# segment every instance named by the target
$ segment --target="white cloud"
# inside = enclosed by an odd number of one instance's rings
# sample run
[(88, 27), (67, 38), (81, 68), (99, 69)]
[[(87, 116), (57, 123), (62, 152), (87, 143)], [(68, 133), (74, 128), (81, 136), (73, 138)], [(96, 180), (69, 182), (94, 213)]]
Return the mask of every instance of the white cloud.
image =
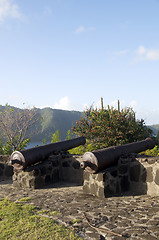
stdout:
[(70, 101), (68, 97), (69, 96), (64, 96), (66, 97), (61, 98), (58, 103), (54, 104), (54, 106), (52, 106), (56, 109), (69, 110), (71, 109)]
[(113, 55), (118, 56), (126, 55), (128, 52), (128, 50), (124, 49), (126, 50), (122, 50), (114, 52), (113, 51)]
[(137, 50), (136, 52), (136, 56), (133, 62), (144, 61), (152, 61), (159, 60), (159, 49), (147, 49), (142, 45), (140, 45)]
[(85, 27), (83, 26), (79, 26), (75, 31), (75, 33), (81, 33), (86, 31)]
[(82, 33), (88, 31), (86, 32), (90, 31), (94, 31), (95, 29), (96, 28), (92, 27), (87, 28), (81, 25), (82, 26), (77, 27), (75, 31), (73, 31), (77, 34)]
[(11, 18), (20, 19), (22, 15), (21, 15), (18, 5), (16, 4), (11, 0), (0, 0), (0, 22), (2, 22), (7, 18)]

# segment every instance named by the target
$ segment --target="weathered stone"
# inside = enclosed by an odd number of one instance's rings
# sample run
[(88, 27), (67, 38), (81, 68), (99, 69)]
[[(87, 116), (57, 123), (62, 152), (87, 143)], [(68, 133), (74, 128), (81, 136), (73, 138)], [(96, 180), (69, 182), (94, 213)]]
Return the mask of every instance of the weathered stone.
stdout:
[(109, 197), (114, 195), (114, 190), (110, 187), (112, 186), (108, 185), (104, 187), (104, 195), (105, 197)]
[(0, 167), (0, 176), (3, 176), (3, 171)]
[(45, 184), (50, 184), (51, 183), (51, 179), (50, 175), (46, 175), (45, 178)]
[(59, 160), (53, 160), (52, 162), (52, 166), (55, 167), (59, 166)]
[(152, 167), (149, 167), (146, 169), (147, 173), (146, 181), (148, 182), (152, 182), (153, 180)]
[(127, 157), (120, 157), (118, 163), (118, 165), (123, 164), (127, 164), (129, 160)]
[(62, 166), (65, 167), (70, 167), (70, 165), (68, 161), (66, 161), (62, 163)]
[(141, 176), (141, 180), (142, 182), (146, 182), (147, 172), (145, 168), (144, 168)]
[(104, 194), (104, 187), (105, 186), (101, 187), (102, 186), (98, 187), (98, 196), (101, 197), (105, 197)]
[(44, 186), (45, 186), (45, 185), (44, 181), (42, 177), (39, 176), (35, 178), (35, 183), (34, 188), (40, 188)]
[(72, 167), (76, 169), (79, 169), (80, 167), (80, 163), (77, 161), (73, 161)]
[(135, 166), (130, 167), (130, 180), (133, 181), (138, 182), (139, 181), (140, 173), (140, 165), (138, 164), (133, 165)]
[(84, 174), (83, 177), (84, 175), (84, 180), (89, 180), (90, 174), (91, 173), (89, 173), (85, 171), (84, 170)]
[(13, 173), (13, 167), (11, 166), (6, 166), (4, 173), (6, 177), (12, 177)]
[(129, 190), (130, 182), (129, 181), (129, 177), (127, 176), (123, 176), (120, 181), (121, 191), (121, 192), (125, 192)]
[(88, 183), (84, 182), (83, 188), (83, 192), (89, 194), (90, 192), (89, 183), (87, 182)]
[(40, 168), (41, 174), (42, 176), (46, 174), (47, 171), (45, 166), (44, 166)]
[(96, 177), (96, 181), (103, 182), (103, 173), (100, 173), (95, 175)]
[(4, 169), (5, 165), (6, 164), (0, 163), (0, 169)]
[(95, 184), (90, 184), (90, 193), (94, 195), (97, 193), (97, 189), (95, 189)]
[(154, 164), (156, 161), (156, 159), (154, 158), (149, 158), (148, 161), (149, 164)]
[(120, 165), (118, 169), (119, 176), (120, 175), (122, 175), (127, 173), (128, 171), (128, 165), (127, 165), (123, 164), (125, 165)]
[(159, 184), (159, 169), (157, 169), (155, 178), (155, 182), (158, 186)]
[(59, 169), (57, 168), (58, 169), (54, 169), (52, 176), (52, 183), (58, 182), (59, 180)]
[(110, 171), (110, 173), (113, 177), (117, 177), (117, 172), (118, 174), (117, 169), (114, 169)]
[(39, 169), (37, 168), (33, 170), (33, 176), (38, 176), (40, 173)]
[(34, 189), (35, 187), (35, 178), (32, 178), (28, 180), (28, 187)]
[(121, 190), (120, 186), (119, 181), (117, 181), (116, 186), (116, 193), (118, 196), (121, 192)]

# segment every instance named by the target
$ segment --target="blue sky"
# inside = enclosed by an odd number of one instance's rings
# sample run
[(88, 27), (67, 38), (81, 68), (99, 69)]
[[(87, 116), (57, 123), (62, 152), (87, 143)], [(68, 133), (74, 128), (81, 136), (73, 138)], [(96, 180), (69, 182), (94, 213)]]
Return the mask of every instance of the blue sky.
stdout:
[(100, 106), (100, 98), (103, 97), (105, 106), (109, 105), (117, 107), (117, 99), (119, 99), (122, 108), (132, 106), (138, 119), (143, 118), (147, 124), (159, 124), (159, 106), (158, 102), (159, 84), (159, 0), (42, 0), (0, 0), (0, 83), (1, 87), (0, 96), (0, 104), (4, 105), (7, 103), (19, 107), (47, 107), (71, 110), (83, 110), (93, 104), (96, 108)]

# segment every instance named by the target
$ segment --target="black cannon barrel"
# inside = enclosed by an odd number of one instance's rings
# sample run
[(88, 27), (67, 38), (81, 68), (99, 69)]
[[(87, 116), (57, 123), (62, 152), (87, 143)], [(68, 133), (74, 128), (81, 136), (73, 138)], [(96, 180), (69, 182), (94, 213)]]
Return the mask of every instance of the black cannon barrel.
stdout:
[(92, 173), (96, 173), (109, 167), (117, 163), (118, 160), (120, 156), (131, 153), (137, 153), (147, 150), (145, 149), (150, 149), (154, 148), (155, 144), (153, 140), (150, 138), (145, 138), (147, 139), (141, 141), (135, 142), (128, 144), (117, 146), (109, 147), (104, 149), (98, 150), (91, 152), (86, 152), (83, 156), (83, 160), (81, 163), (81, 168), (85, 169), (88, 172)]
[(11, 155), (11, 163), (13, 166), (15, 171), (21, 170), (33, 164), (43, 161), (49, 156), (54, 153), (71, 149), (76, 147), (80, 145), (84, 145), (86, 143), (86, 139), (83, 137), (79, 137), (77, 138), (76, 138), (68, 140), (55, 143), (48, 144), (41, 146), (28, 149), (21, 151), (14, 151)]

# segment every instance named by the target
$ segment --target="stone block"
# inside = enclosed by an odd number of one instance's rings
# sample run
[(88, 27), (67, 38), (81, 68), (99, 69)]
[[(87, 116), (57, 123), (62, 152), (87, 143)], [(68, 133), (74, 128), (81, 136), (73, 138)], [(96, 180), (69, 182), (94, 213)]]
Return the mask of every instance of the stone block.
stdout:
[(57, 159), (52, 161), (51, 162), (52, 166), (55, 167), (59, 166), (59, 160)]
[(35, 187), (35, 178), (30, 178), (32, 179), (28, 179), (28, 185), (27, 183), (28, 187), (29, 188), (30, 188), (34, 189)]
[(127, 176), (122, 176), (120, 180), (120, 186), (122, 194), (124, 192), (125, 192), (129, 191), (130, 181), (129, 182), (129, 177)]
[(0, 176), (3, 176), (3, 171), (1, 167), (0, 168)]
[(75, 169), (79, 169), (80, 167), (80, 163), (77, 161), (73, 161), (72, 167)]
[(99, 186), (98, 189), (98, 195), (97, 193), (98, 197), (105, 197), (104, 192), (104, 186)]
[(141, 180), (142, 182), (146, 182), (147, 172), (145, 168), (144, 168), (141, 175)]
[(35, 178), (34, 184), (33, 188), (41, 188), (45, 186), (45, 182), (43, 178), (39, 176)]
[(3, 169), (5, 168), (5, 164), (1, 163), (0, 164), (0, 169), (4, 170)]
[(84, 180), (83, 188), (83, 192), (87, 194), (90, 194), (89, 182), (85, 181)]
[(155, 182), (158, 186), (159, 184), (159, 169), (156, 170)]
[(4, 173), (6, 177), (12, 177), (13, 173), (13, 167), (11, 166), (6, 166)]
[(41, 176), (42, 176), (46, 175), (47, 169), (46, 171), (46, 166), (40, 166), (40, 168)]
[(152, 167), (148, 167), (146, 170), (147, 174), (146, 178), (146, 182), (152, 182), (153, 180), (153, 171), (152, 173), (153, 169)]
[(130, 170), (130, 180), (133, 181), (138, 182), (140, 177), (140, 165), (138, 164), (134, 164), (136, 165), (131, 166), (129, 172)]
[(96, 181), (101, 182), (103, 182), (103, 174), (105, 173), (99, 173), (94, 175), (96, 176), (95, 180), (96, 178)]
[(52, 183), (55, 183), (59, 181), (59, 169), (57, 168), (53, 170), (52, 177)]
[(118, 173), (119, 175), (123, 175), (128, 173), (128, 165), (126, 164), (122, 164), (124, 165), (120, 165), (118, 169)]
[(45, 185), (47, 185), (51, 183), (52, 181), (51, 180), (51, 176), (50, 175), (46, 175), (45, 178)]
[(63, 167), (70, 167), (70, 165), (68, 161), (64, 161), (62, 164)]
[(85, 180), (89, 181), (90, 173), (89, 173), (85, 171), (84, 170), (83, 177), (84, 175), (84, 180)]

